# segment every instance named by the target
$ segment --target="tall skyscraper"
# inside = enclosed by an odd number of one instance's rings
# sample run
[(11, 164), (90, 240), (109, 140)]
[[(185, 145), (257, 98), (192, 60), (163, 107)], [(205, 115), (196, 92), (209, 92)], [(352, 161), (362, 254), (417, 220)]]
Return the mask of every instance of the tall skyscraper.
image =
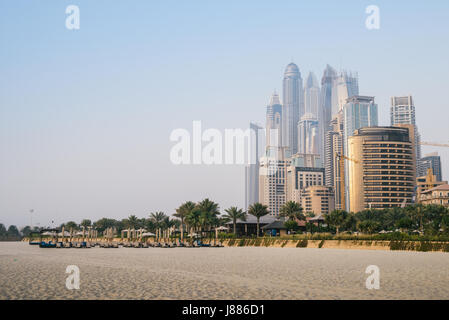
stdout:
[(316, 118), (318, 118), (318, 112), (320, 105), (320, 87), (317, 79), (314, 73), (310, 72), (306, 80), (304, 90), (304, 96), (305, 114), (310, 113)]
[(331, 66), (327, 65), (322, 77), (321, 84), (320, 104), (319, 106), (318, 113), (319, 133), (321, 141), (321, 147), (320, 154), (323, 160), (326, 156), (326, 150), (327, 132), (331, 130), (330, 123), (332, 119), (332, 111), (333, 101), (336, 101), (335, 82), (337, 76), (336, 72)]
[(398, 124), (410, 124), (415, 126), (415, 142), (416, 158), (419, 164), (421, 157), (421, 147), (420, 142), (421, 138), (416, 124), (415, 108), (412, 96), (408, 96), (396, 97), (392, 97), (391, 100), (390, 116), (391, 120), (391, 126), (394, 126)]
[(331, 122), (330, 126), (330, 130), (326, 133), (325, 146), (325, 156), (324, 160), (325, 166), (325, 177), (326, 185), (332, 187), (335, 193), (335, 197), (334, 197), (336, 209), (342, 209), (341, 204), (341, 186), (340, 182), (344, 172), (340, 172), (340, 167), (336, 155), (339, 154), (343, 154), (343, 128), (344, 130), (343, 121), (343, 114), (341, 111)]
[(419, 177), (428, 175), (427, 174), (427, 170), (431, 168), (434, 176), (435, 174), (436, 180), (437, 182), (442, 181), (442, 173), (441, 160), (439, 155), (435, 151), (435, 153), (428, 154), (421, 158), (418, 165), (418, 175)]
[(348, 156), (355, 161), (350, 161), (348, 166), (349, 178), (350, 210), (356, 212), (371, 208), (390, 208), (412, 203), (414, 188), (414, 163), (415, 153), (413, 144), (409, 136), (409, 129), (397, 127), (374, 127), (370, 128), (363, 128), (356, 130), (355, 134), (349, 138)]
[(374, 101), (374, 97), (368, 96), (352, 96), (346, 100), (346, 104), (343, 106), (344, 141), (343, 142), (345, 153), (347, 155), (347, 141), (350, 136), (352, 136), (355, 130), (364, 127), (372, 127), (378, 125), (378, 107)]
[[(342, 109), (343, 115), (343, 125), (344, 129), (343, 134), (343, 145), (344, 155), (348, 155), (348, 139), (353, 135), (355, 130), (366, 127), (371, 127), (378, 126), (378, 106), (374, 102), (374, 97), (366, 96), (354, 96), (347, 99), (347, 102)], [(343, 178), (340, 173), (340, 179), (345, 179), (345, 188), (344, 192), (346, 207), (341, 209), (348, 210), (353, 210), (347, 205), (350, 204), (348, 185), (349, 184), (348, 161), (345, 159), (344, 172)]]
[(319, 125), (318, 121), (315, 116), (311, 113), (306, 113), (301, 119), (298, 124), (298, 152), (304, 154), (320, 154), (321, 147), (320, 143), (319, 130)]
[(348, 98), (359, 95), (359, 91), (358, 76), (356, 73), (349, 73), (343, 70), (336, 79), (337, 104), (333, 106), (333, 110), (332, 115), (335, 116), (343, 107), (346, 103)]
[(254, 123), (250, 123), (250, 127), (251, 133), (250, 138), (251, 156), (250, 163), (245, 166), (245, 210), (251, 205), (259, 201), (259, 170), (260, 164), (259, 160), (260, 156), (259, 139), (259, 130), (264, 129), (258, 125)]
[(283, 97), (282, 128), (282, 142), (283, 146), (287, 147), (292, 154), (297, 153), (298, 139), (297, 127), (299, 119), (304, 113), (303, 83), (299, 69), (297, 65), (291, 62), (286, 68), (283, 81)]
[(279, 211), (281, 207), (286, 201), (286, 170), (290, 163), (289, 153), (286, 147), (280, 147), (274, 148), (267, 148), (266, 156), (262, 157), (260, 161), (259, 180), (259, 202), (267, 206), (271, 216), (279, 216)]
[(282, 106), (280, 102), (279, 95), (275, 92), (274, 92), (267, 107), (266, 120), (266, 143), (267, 147), (278, 147), (282, 146)]

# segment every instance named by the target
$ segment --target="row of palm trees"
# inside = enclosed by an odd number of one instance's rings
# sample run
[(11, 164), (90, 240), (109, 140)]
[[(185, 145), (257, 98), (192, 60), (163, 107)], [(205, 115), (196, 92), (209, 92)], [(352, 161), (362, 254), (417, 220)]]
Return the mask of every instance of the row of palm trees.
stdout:
[[(107, 218), (103, 218), (93, 223), (85, 218), (82, 223), (83, 227), (91, 226), (101, 232), (112, 227), (120, 231), (126, 229), (138, 229), (142, 228), (152, 232), (170, 229), (180, 231), (182, 237), (186, 232), (190, 234), (209, 234), (219, 227), (232, 222), (233, 234), (237, 233), (237, 220), (246, 221), (248, 214), (254, 216), (257, 222), (257, 236), (260, 236), (260, 219), (270, 213), (267, 206), (260, 203), (254, 203), (246, 210), (233, 206), (225, 210), (222, 216), (218, 204), (208, 199), (198, 202), (186, 201), (178, 207), (173, 215), (174, 219), (163, 212), (153, 212), (146, 218), (141, 219), (133, 215), (119, 221)], [(443, 230), (449, 230), (449, 210), (441, 206), (434, 206), (413, 205), (405, 208), (375, 209), (366, 210), (356, 213), (352, 213), (341, 210), (335, 210), (328, 214), (324, 215), (326, 227), (326, 231), (334, 231), (338, 234), (342, 231), (359, 231), (365, 233), (375, 233), (381, 230), (410, 230), (417, 229), (435, 234)], [(303, 209), (297, 202), (288, 201), (280, 209), (280, 216), (286, 218), (285, 226), (292, 231), (298, 228), (298, 221), (305, 221), (315, 215), (311, 213), (305, 214)], [(68, 222), (66, 226), (74, 227), (75, 222)]]

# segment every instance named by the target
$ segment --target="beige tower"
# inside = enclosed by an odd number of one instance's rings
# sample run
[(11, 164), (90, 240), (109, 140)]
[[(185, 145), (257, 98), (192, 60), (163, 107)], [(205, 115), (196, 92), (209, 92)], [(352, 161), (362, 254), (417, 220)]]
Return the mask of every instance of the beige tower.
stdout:
[(349, 181), (349, 198), (351, 211), (356, 212), (371, 208), (382, 208), (399, 207), (412, 202), (415, 182), (416, 162), (412, 139), (410, 139), (409, 128), (393, 127), (370, 127), (356, 130), (353, 136), (348, 139), (348, 156), (355, 161), (348, 161)]
[(313, 185), (315, 186), (310, 186), (302, 190), (301, 203), (303, 208), (306, 213), (313, 213), (317, 216), (327, 214), (331, 212), (335, 209), (334, 202), (334, 193), (332, 187)]

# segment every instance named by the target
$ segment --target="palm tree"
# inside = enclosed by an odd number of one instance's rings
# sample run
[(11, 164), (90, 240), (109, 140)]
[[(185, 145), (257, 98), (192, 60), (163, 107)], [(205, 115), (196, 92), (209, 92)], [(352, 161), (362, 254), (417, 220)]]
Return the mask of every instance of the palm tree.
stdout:
[(348, 215), (348, 212), (347, 212), (343, 210), (335, 210), (330, 213), (325, 215), (325, 222), (329, 225), (334, 226), (336, 229), (336, 233), (338, 236), (340, 228), (346, 223)]
[(238, 207), (230, 207), (230, 208), (225, 210), (226, 214), (227, 213), (224, 217), (229, 219), (232, 220), (233, 224), (233, 231), (235, 235), (236, 233), (236, 227), (237, 219), (239, 219), (243, 221), (246, 221), (246, 213), (241, 209), (236, 208)]
[(186, 225), (188, 225), (189, 229), (193, 230), (193, 232), (196, 232), (198, 229), (200, 224), (200, 220), (201, 212), (195, 207), (185, 218)]
[[(156, 234), (158, 229), (162, 229), (164, 225), (163, 224), (164, 221), (167, 216), (166, 216), (164, 212), (153, 212), (155, 213), (150, 213), (150, 219), (153, 223), (155, 227), (156, 231)], [(159, 237), (161, 236), (159, 233)]]
[(291, 220), (297, 219), (300, 220), (305, 220), (305, 217), (303, 213), (303, 209), (297, 202), (291, 201), (287, 201), (280, 209), (280, 216), (284, 217), (288, 217)]
[(127, 220), (128, 227), (135, 229), (138, 229), (140, 225), (140, 223), (139, 218), (134, 215), (130, 215), (127, 219), (126, 222)]
[(161, 228), (162, 226), (162, 224), (165, 218), (167, 217), (164, 212), (157, 212), (153, 213), (150, 213), (150, 218), (153, 222), (154, 223), (156, 228)]
[(398, 207), (393, 207), (395, 208), (388, 209), (385, 215), (385, 222), (384, 229), (387, 230), (392, 230), (395, 228), (395, 224), (399, 221), (405, 217), (404, 211), (403, 209)]
[(86, 228), (92, 225), (92, 224), (91, 220), (87, 219), (83, 219), (80, 225), (85, 227)]
[(258, 203), (255, 203), (248, 208), (248, 213), (256, 217), (257, 221), (257, 237), (259, 237), (260, 233), (260, 218), (270, 213), (267, 206), (257, 202)]
[(181, 236), (181, 242), (183, 239), (183, 235), (184, 231), (183, 226), (185, 222), (185, 218), (195, 209), (195, 203), (191, 202), (192, 201), (188, 201), (184, 203), (177, 209), (176, 208), (176, 213), (173, 215), (181, 220), (180, 228)]
[(409, 206), (406, 208), (407, 214), (414, 223), (418, 225), (420, 231), (423, 232), (423, 226), (424, 226), (423, 222), (425, 207), (421, 204), (416, 204), (412, 206)]
[(206, 198), (200, 202), (196, 205), (196, 209), (200, 212), (199, 223), (199, 224), (201, 228), (201, 233), (206, 228), (210, 231), (211, 227), (214, 226), (218, 225), (218, 216), (220, 215), (219, 208), (218, 204)]

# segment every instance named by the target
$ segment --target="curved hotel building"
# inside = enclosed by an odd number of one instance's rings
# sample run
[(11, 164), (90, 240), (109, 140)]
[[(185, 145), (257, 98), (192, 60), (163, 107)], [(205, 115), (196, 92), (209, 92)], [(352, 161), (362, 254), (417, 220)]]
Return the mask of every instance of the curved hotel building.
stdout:
[(350, 210), (356, 212), (371, 208), (384, 208), (397, 207), (411, 203), (413, 198), (416, 162), (413, 141), (409, 133), (410, 128), (404, 127), (366, 127), (354, 131), (354, 135), (348, 139), (348, 156), (353, 160), (349, 162), (349, 178)]

